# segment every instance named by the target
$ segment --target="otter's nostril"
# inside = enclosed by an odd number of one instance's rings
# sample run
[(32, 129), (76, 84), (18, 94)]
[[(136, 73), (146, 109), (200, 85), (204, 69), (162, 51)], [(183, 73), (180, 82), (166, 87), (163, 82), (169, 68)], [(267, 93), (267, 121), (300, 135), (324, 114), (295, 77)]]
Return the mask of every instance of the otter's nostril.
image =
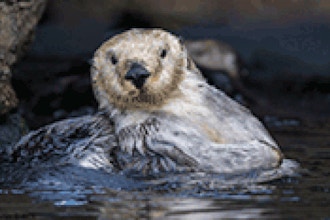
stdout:
[(127, 73), (126, 72), (125, 79), (126, 79), (131, 81), (135, 86), (136, 87), (140, 89), (144, 85), (145, 81), (150, 75), (149, 71), (144, 68), (141, 64), (137, 63), (133, 63), (131, 66), (131, 67)]

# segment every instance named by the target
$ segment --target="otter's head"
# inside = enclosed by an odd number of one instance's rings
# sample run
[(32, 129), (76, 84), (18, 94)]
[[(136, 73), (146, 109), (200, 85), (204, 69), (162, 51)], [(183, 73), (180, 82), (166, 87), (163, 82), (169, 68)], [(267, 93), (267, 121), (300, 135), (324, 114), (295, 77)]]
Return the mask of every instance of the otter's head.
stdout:
[(187, 54), (186, 50), (178, 38), (165, 31), (157, 29), (148, 30), (144, 29), (133, 29), (115, 36), (104, 43), (96, 52), (93, 59), (92, 74), (93, 87), (101, 108), (105, 107), (110, 104), (119, 109), (151, 109), (156, 108), (162, 105), (176, 93), (178, 93), (178, 85), (183, 79), (188, 62)]

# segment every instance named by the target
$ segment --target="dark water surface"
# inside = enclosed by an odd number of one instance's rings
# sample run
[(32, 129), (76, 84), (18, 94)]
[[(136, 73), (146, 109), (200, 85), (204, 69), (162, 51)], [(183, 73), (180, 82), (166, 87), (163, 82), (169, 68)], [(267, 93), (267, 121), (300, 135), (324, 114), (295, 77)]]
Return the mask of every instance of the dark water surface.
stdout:
[(232, 218), (267, 219), (271, 218), (288, 219), (330, 219), (330, 142), (329, 127), (323, 126), (307, 128), (301, 125), (284, 125), (271, 126), (271, 131), (281, 146), (287, 158), (292, 158), (298, 161), (305, 170), (298, 177), (288, 177), (267, 183), (242, 185), (214, 186), (210, 183), (181, 184), (160, 184), (156, 187), (150, 187), (133, 182), (128, 183), (129, 187), (124, 187), (120, 184), (107, 187), (95, 186), (95, 187), (79, 185), (73, 186), (62, 186), (50, 185), (49, 187), (31, 186), (27, 188), (13, 188), (2, 186), (0, 190), (0, 219), (28, 218), (33, 219), (46, 219), (50, 218), (67, 219), (135, 219), (139, 218), (150, 219), (221, 219)]

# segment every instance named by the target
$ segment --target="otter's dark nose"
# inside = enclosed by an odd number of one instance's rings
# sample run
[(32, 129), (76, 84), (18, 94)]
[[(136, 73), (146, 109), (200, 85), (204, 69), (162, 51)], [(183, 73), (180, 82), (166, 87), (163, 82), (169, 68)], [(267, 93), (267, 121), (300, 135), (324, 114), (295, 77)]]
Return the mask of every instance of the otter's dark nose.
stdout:
[(144, 84), (146, 80), (150, 75), (150, 74), (142, 65), (137, 63), (133, 63), (131, 67), (127, 73), (126, 72), (125, 79), (129, 80), (134, 84), (136, 88), (141, 89)]

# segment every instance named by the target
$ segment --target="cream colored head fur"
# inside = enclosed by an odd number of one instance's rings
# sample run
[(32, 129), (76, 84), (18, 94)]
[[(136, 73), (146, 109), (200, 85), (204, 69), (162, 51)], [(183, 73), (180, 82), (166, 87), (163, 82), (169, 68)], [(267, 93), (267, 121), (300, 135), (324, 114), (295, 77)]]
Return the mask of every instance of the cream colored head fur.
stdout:
[[(185, 48), (177, 37), (165, 31), (158, 29), (132, 29), (115, 36), (102, 44), (100, 48), (95, 52), (92, 69), (92, 79), (94, 92), (101, 108), (111, 105), (119, 109), (152, 109), (160, 106), (167, 102), (174, 94), (179, 92), (177, 88), (184, 76), (188, 65), (191, 65)], [(139, 63), (152, 74), (147, 79), (144, 85), (141, 89), (137, 89), (130, 81), (125, 79), (125, 75), (133, 63)]]

